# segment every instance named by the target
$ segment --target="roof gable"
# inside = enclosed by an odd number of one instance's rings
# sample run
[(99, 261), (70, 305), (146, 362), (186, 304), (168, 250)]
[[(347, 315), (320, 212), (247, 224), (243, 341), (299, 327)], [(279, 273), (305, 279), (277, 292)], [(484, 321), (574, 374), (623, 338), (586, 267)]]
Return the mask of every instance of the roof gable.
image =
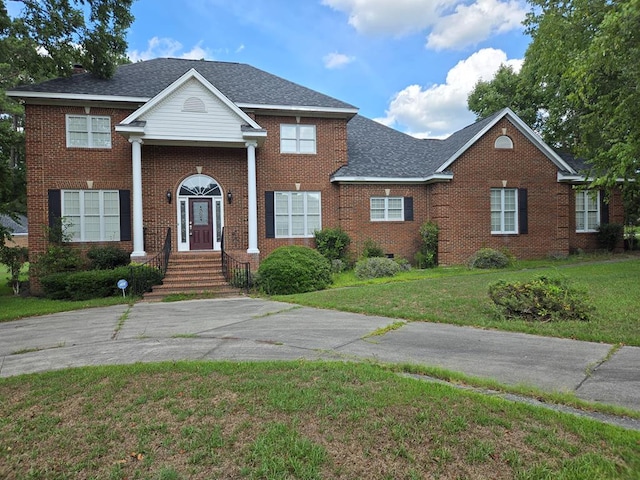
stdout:
[(444, 141), (446, 145), (445, 149), (449, 154), (448, 158), (438, 167), (437, 172), (441, 173), (446, 172), (449, 167), (453, 163), (502, 119), (507, 117), (515, 127), (545, 155), (550, 160), (554, 163), (559, 170), (576, 174), (575, 170), (548, 145), (525, 123), (509, 108), (504, 109), (461, 130), (453, 134)]

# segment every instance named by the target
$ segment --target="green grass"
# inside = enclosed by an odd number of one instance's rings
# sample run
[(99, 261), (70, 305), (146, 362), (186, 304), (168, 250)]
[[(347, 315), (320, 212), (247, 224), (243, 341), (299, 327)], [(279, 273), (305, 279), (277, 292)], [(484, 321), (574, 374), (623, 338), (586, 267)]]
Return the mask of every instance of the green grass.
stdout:
[(433, 478), (559, 479), (635, 479), (640, 468), (640, 432), (621, 429), (586, 419), (432, 383), (405, 378), (376, 365), (314, 362), (268, 362), (254, 363), (175, 362), (124, 366), (90, 367), (0, 379), (0, 477), (19, 479), (43, 478), (170, 479), (204, 478), (291, 479), (351, 478), (392, 479)]
[[(357, 282), (350, 272), (337, 278), (342, 287), (302, 294), (272, 297), (273, 299), (309, 306), (419, 321), (437, 322), (599, 342), (640, 346), (640, 289), (636, 286), (640, 273), (640, 259), (636, 257), (616, 257), (616, 261), (594, 261), (574, 263), (563, 261), (530, 262), (508, 270), (472, 271), (460, 267), (408, 272), (402, 277), (365, 282)], [(539, 275), (565, 276), (572, 284), (586, 289), (596, 312), (590, 322), (572, 321), (543, 323), (501, 319), (496, 313), (487, 295), (489, 284), (500, 279), (511, 281), (527, 280)]]
[[(65, 301), (53, 300), (30, 296), (25, 297), (19, 296), (14, 296), (12, 290), (7, 284), (9, 276), (6, 267), (0, 264), (0, 322), (12, 320), (32, 316), (36, 316), (88, 308), (107, 306), (122, 304), (129, 304), (137, 300), (137, 298), (119, 296), (81, 301)], [(21, 280), (27, 280), (28, 278), (26, 271), (21, 276)]]

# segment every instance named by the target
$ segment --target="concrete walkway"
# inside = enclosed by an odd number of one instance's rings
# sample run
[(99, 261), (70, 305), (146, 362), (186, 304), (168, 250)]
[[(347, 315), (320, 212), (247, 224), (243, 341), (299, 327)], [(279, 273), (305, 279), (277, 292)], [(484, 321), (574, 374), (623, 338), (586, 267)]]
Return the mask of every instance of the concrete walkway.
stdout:
[(169, 303), (142, 303), (69, 312), (0, 323), (0, 377), (80, 366), (190, 359), (225, 360), (366, 359), (389, 363), (407, 363), (440, 367), (478, 377), (489, 378), (508, 385), (525, 384), (547, 391), (573, 392), (582, 399), (621, 406), (640, 411), (640, 347), (623, 347), (611, 354), (611, 345), (484, 330), (440, 324), (413, 322), (379, 336), (366, 336), (397, 321), (393, 319), (302, 307), (289, 304), (243, 297), (234, 299), (198, 300)]

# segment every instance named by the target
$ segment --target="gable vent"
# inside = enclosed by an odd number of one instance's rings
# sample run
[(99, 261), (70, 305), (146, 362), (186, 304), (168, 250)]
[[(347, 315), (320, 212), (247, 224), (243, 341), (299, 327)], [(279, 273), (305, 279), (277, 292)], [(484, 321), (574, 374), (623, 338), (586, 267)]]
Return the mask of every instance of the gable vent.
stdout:
[(190, 97), (185, 100), (183, 107), (183, 112), (202, 113), (206, 113), (206, 108), (204, 102), (198, 97)]
[(514, 147), (513, 142), (510, 137), (509, 137), (505, 135), (500, 135), (502, 136), (497, 137), (494, 144), (494, 148), (499, 149), (513, 149)]

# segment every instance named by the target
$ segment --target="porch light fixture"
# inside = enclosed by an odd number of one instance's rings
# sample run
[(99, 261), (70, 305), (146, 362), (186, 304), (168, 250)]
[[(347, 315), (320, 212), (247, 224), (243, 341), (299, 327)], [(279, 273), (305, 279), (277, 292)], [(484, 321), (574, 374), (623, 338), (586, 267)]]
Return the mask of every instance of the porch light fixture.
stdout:
[(166, 193), (166, 195), (167, 203), (171, 204), (172, 200), (172, 194), (170, 190), (169, 189)]
[(233, 195), (231, 191), (232, 190), (228, 191), (227, 196), (228, 203), (231, 204), (233, 199)]

